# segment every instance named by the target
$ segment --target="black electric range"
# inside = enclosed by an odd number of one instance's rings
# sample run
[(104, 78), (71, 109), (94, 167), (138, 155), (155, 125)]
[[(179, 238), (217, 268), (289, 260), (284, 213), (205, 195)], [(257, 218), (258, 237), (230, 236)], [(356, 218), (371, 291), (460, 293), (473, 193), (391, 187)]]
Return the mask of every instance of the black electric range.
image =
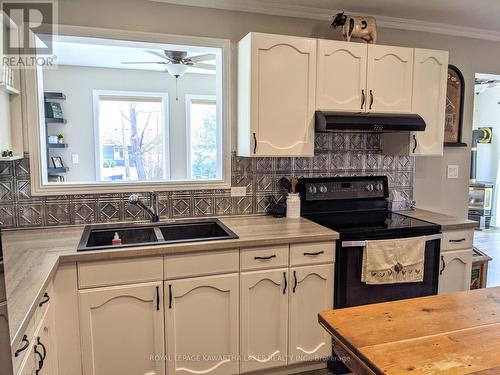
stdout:
[[(335, 281), (334, 290), (334, 307), (339, 308), (437, 294), (438, 283), (441, 229), (439, 225), (416, 219), (397, 213), (389, 211), (387, 199), (389, 195), (388, 180), (386, 176), (355, 176), (357, 177), (305, 178), (300, 180), (297, 189), (301, 197), (301, 208), (302, 216), (338, 232), (340, 236), (336, 246)], [(413, 237), (426, 236), (424, 279), (423, 283), (410, 283), (379, 285), (368, 285), (360, 281), (365, 240), (392, 239)]]
[[(416, 219), (388, 210), (387, 199), (389, 195), (388, 180), (386, 176), (358, 176), (356, 177), (312, 178), (301, 178), (297, 187), (301, 200), (301, 208), (302, 216), (339, 233), (336, 249), (334, 284), (334, 309), (438, 294), (441, 227), (439, 225)], [(426, 236), (424, 267), (424, 278), (423, 282), (376, 285), (369, 285), (361, 281), (363, 254), (366, 240), (391, 239), (414, 237)], [(329, 367), (336, 373), (344, 373), (347, 369), (337, 361), (329, 361)]]

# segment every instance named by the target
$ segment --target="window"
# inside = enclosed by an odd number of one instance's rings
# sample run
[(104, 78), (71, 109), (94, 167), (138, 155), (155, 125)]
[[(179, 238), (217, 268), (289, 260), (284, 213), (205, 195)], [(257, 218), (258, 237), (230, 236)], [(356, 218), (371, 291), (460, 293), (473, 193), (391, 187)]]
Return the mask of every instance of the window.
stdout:
[(138, 181), (159, 181), (169, 178), (168, 135), (168, 98), (166, 93), (143, 93), (94, 90), (94, 107), (96, 146), (96, 176), (98, 181), (115, 181), (119, 182)]
[(187, 95), (186, 100), (187, 150), (188, 154), (187, 156), (188, 176), (193, 180), (203, 180), (216, 179), (218, 175), (218, 159), (220, 143), (217, 126), (217, 119), (216, 100), (214, 96), (191, 95)]

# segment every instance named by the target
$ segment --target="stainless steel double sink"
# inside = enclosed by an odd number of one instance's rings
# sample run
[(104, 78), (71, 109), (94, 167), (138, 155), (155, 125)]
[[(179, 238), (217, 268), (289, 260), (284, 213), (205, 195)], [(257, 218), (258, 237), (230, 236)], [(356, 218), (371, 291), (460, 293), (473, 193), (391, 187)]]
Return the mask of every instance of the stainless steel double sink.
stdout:
[[(85, 251), (143, 246), (150, 246), (167, 244), (232, 239), (238, 238), (238, 236), (217, 219), (197, 219), (193, 220), (183, 220), (144, 224), (135, 224), (131, 223), (119, 224), (107, 224), (86, 226), (82, 235), (77, 251)], [(116, 232), (123, 243), (115, 245), (111, 244)]]

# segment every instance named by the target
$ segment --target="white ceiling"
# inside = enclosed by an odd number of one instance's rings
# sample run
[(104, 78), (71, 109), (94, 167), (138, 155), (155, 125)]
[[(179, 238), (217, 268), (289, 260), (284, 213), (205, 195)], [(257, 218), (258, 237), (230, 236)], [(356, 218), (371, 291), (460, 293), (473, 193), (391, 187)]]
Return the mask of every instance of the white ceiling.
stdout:
[[(151, 51), (162, 54), (164, 49), (188, 52), (188, 56), (194, 56), (206, 53), (214, 53), (214, 49), (210, 48), (204, 50), (199, 47), (194, 47), (158, 44), (154, 45), (150, 44), (146, 45), (136, 42), (131, 42), (111, 40), (65, 36), (59, 36), (54, 42), (54, 51), (59, 65), (66, 65), (109, 68), (118, 69), (129, 69), (159, 71), (166, 71), (165, 65), (159, 64), (122, 64), (122, 62), (135, 62), (162, 61), (162, 59), (150, 53)], [(189, 67), (187, 73), (215, 74), (215, 71), (200, 69)], [(215, 65), (215, 60), (204, 62)]]
[(377, 19), (378, 25), (386, 27), (424, 31), (430, 31), (439, 33), (495, 40), (500, 40), (500, 0), (495, 0), (151, 0), (153, 1), (177, 4), (234, 10), (258, 13), (317, 19), (328, 19), (339, 10), (344, 10), (348, 13), (374, 15)]

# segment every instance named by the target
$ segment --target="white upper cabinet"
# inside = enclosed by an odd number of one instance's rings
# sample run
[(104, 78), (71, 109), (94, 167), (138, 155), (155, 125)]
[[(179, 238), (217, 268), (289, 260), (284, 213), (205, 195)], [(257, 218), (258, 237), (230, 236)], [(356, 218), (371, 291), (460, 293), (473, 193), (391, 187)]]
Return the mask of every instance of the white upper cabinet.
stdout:
[(184, 279), (165, 282), (167, 341), (167, 354), (170, 359), (167, 363), (167, 374), (199, 374), (230, 375), (238, 373), (239, 364), (237, 360), (238, 350), (238, 274), (212, 276)]
[(413, 49), (409, 48), (377, 45), (368, 45), (367, 74), (367, 100), (366, 111), (371, 112), (398, 113), (410, 113), (412, 109), (413, 58)]
[(290, 268), (290, 290), (289, 294), (290, 298), (289, 327), (289, 364), (298, 362), (314, 360), (320, 358), (324, 358), (332, 354), (331, 339), (330, 335), (318, 324), (318, 313), (324, 311), (333, 309), (333, 286), (334, 264), (330, 264)]
[(332, 110), (352, 112), (361, 112), (365, 110), (366, 106), (366, 74), (367, 54), (368, 48), (366, 44), (356, 43), (347, 43), (342, 41), (322, 40), (318, 40), (317, 79), (316, 109), (320, 110)]
[(425, 155), (434, 156), (443, 154), (444, 131), (448, 64), (448, 52), (443, 51), (420, 49), (415, 49), (414, 56), (414, 70), (413, 89), (412, 112), (421, 115), (426, 124), (426, 128), (424, 132), (415, 132), (413, 139), (414, 143), (411, 147), (411, 151), (413, 155)]
[(240, 349), (242, 360), (240, 364), (241, 372), (253, 371), (287, 365), (286, 357), (287, 353), (288, 295), (285, 284), (288, 277), (288, 268), (280, 269), (242, 273), (240, 283), (241, 290), (240, 311), (241, 316), (240, 325), (241, 342)]
[(162, 292), (162, 282), (138, 284), (100, 288), (79, 291), (80, 315), (80, 330), (82, 345), (83, 369), (83, 375), (109, 375), (113, 374), (128, 375), (163, 375), (165, 371), (165, 363), (161, 360), (164, 354), (164, 312), (161, 300)]
[(238, 156), (313, 156), (314, 142), (314, 121), (316, 77), (316, 39), (289, 36), (254, 33), (250, 33), (238, 43)]

